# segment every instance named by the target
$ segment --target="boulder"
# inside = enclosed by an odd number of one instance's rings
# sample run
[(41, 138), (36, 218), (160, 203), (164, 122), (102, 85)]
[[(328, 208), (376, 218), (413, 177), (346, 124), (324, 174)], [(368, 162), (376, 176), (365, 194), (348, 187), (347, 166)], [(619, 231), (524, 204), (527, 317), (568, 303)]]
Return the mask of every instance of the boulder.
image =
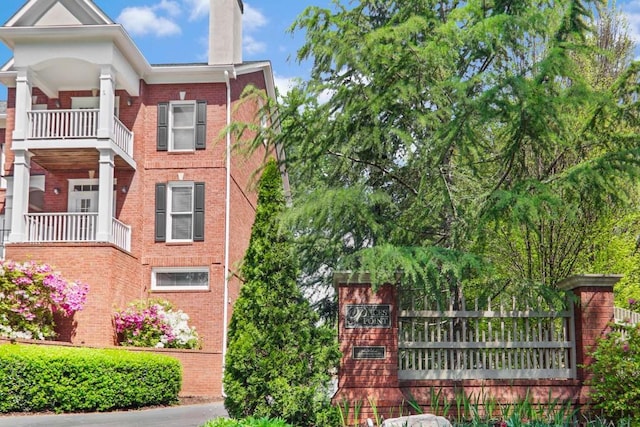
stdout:
[(407, 416), (383, 420), (382, 427), (451, 427), (452, 425), (446, 418), (430, 414), (421, 414), (419, 415)]

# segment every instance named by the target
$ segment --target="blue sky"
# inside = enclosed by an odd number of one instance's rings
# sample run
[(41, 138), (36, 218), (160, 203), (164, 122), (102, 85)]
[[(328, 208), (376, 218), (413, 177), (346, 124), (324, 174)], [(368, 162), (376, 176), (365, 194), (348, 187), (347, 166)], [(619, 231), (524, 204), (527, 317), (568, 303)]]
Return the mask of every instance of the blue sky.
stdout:
[[(115, 21), (123, 24), (149, 62), (153, 64), (166, 63), (206, 62), (207, 56), (208, 14), (209, 0), (93, 0), (97, 5)], [(244, 29), (244, 60), (272, 60), (277, 85), (285, 90), (290, 79), (308, 76), (309, 64), (298, 65), (295, 60), (296, 52), (303, 42), (303, 35), (299, 33), (294, 36), (285, 32), (297, 15), (310, 5), (330, 7), (332, 0), (245, 0)], [(631, 36), (640, 43), (640, 0), (617, 1), (627, 17)], [(27, 0), (0, 0), (0, 23), (5, 23)], [(0, 42), (0, 63), (4, 64), (11, 56), (11, 52)], [(6, 89), (0, 85), (0, 100), (6, 99)], [(350, 0), (341, 0), (346, 4)]]
[[(123, 24), (149, 62), (153, 64), (173, 63), (207, 62), (208, 28), (208, 14), (209, 0), (93, 0), (97, 5), (116, 22)], [(309, 64), (297, 65), (295, 59), (296, 52), (303, 42), (302, 34), (293, 36), (286, 31), (297, 15), (310, 5), (329, 7), (331, 0), (244, 0), (245, 10), (243, 20), (244, 60), (268, 60), (272, 62), (277, 85), (281, 88), (286, 88), (289, 79), (308, 76)], [(0, 24), (4, 24), (27, 0), (0, 0)], [(11, 58), (11, 51), (0, 41), (0, 63), (4, 63)], [(6, 88), (0, 85), (0, 100), (6, 99)]]

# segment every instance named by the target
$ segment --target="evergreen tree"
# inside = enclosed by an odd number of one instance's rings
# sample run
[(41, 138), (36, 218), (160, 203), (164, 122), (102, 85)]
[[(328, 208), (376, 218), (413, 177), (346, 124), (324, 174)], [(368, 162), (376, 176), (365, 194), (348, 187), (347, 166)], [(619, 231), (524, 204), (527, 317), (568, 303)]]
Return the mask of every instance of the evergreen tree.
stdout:
[[(631, 185), (640, 175), (640, 117), (637, 112), (640, 63), (613, 60), (601, 71), (584, 66), (616, 44), (594, 44), (597, 28), (593, 14), (606, 9), (605, 3), (597, 0), (521, 1), (360, 0), (345, 6), (336, 1), (333, 9), (310, 7), (294, 22), (293, 30), (304, 30), (306, 39), (297, 58), (313, 61), (312, 76), (286, 98), (274, 127), (258, 134), (251, 144), (258, 148), (266, 140), (275, 147), (284, 147), (294, 190), (294, 207), (286, 216), (294, 232), (307, 281), (326, 284), (332, 270), (369, 271), (374, 283), (395, 282), (401, 271), (403, 283), (424, 288), (432, 297), (460, 302), (463, 291), (471, 286), (490, 295), (515, 283), (514, 293), (538, 284), (548, 288), (573, 271), (590, 235), (614, 210), (628, 206)], [(527, 263), (504, 272), (503, 265), (515, 254)]]
[(279, 169), (274, 161), (269, 161), (264, 169), (258, 187), (257, 211), (249, 245), (240, 272), (244, 282), (234, 308), (228, 334), (228, 349), (225, 362), (224, 385), (226, 394), (225, 406), (232, 417), (281, 417), (295, 426), (314, 426), (316, 415), (328, 401), (327, 388), (330, 378), (329, 370), (337, 365), (339, 357), (334, 331), (329, 327), (318, 324), (318, 317), (300, 291), (296, 281), (298, 274), (296, 257), (292, 251), (289, 233), (279, 230), (277, 219), (285, 208)]

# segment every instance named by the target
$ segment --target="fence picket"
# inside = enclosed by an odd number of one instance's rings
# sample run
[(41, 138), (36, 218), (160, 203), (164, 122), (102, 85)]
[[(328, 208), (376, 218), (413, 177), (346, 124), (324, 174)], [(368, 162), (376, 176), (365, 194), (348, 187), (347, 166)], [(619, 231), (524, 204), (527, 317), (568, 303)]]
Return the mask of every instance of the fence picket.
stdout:
[(430, 310), (427, 299), (419, 299), (420, 307), (417, 311), (415, 301), (406, 301), (407, 310), (401, 306), (399, 320), (399, 344), (402, 355), (399, 359), (399, 375), (400, 379), (529, 378), (573, 378), (575, 374), (574, 360), (568, 356), (574, 344), (571, 340), (569, 327), (571, 311), (558, 311), (554, 309), (545, 309), (543, 300), (539, 300), (531, 307), (528, 303), (525, 309), (518, 309), (516, 298), (511, 298), (511, 304), (487, 299), (485, 311), (481, 309), (478, 299), (474, 299), (473, 310), (468, 310), (465, 299), (461, 299), (458, 308), (451, 298), (445, 305), (449, 310)]

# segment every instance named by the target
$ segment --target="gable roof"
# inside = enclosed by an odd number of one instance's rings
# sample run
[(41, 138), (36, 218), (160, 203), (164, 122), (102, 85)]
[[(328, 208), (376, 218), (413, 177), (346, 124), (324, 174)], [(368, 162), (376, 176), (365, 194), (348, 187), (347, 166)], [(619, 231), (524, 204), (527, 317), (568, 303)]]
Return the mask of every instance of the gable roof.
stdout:
[(100, 25), (111, 24), (115, 23), (91, 0), (29, 0), (26, 4), (13, 15), (3, 26), (8, 27), (56, 26), (74, 25)]

